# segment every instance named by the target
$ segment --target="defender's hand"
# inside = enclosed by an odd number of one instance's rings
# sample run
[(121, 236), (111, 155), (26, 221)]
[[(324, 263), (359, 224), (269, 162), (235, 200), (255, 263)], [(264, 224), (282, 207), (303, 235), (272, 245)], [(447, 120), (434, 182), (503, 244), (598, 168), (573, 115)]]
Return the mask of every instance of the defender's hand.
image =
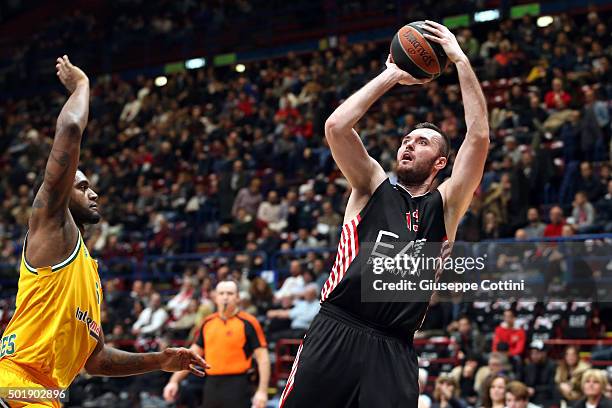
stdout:
[(209, 364), (200, 356), (192, 350), (185, 348), (166, 348), (160, 355), (160, 362), (161, 370), (168, 372), (172, 372), (188, 370), (195, 375), (201, 377), (205, 376), (206, 373), (194, 367), (198, 365), (205, 368), (211, 368)]
[(252, 402), (252, 407), (257, 408), (265, 408), (267, 403), (268, 399), (267, 393), (264, 391), (257, 391), (254, 396)]
[(179, 387), (178, 383), (170, 382), (164, 387), (163, 392), (163, 397), (166, 402), (174, 402), (176, 399), (178, 393)]
[(427, 83), (431, 81), (431, 79), (419, 79), (415, 78), (407, 72), (400, 69), (392, 60), (391, 54), (389, 54), (386, 63), (387, 70), (391, 71), (396, 75), (398, 83), (404, 85), (414, 85)]
[(423, 33), (424, 37), (441, 45), (450, 61), (456, 63), (467, 57), (459, 45), (455, 36), (447, 27), (434, 21), (426, 20), (422, 28), (428, 31), (429, 33)]
[(69, 60), (67, 55), (62, 56), (64, 57), (57, 58), (56, 63), (57, 75), (62, 83), (67, 89), (71, 94), (80, 83), (87, 84), (89, 83), (89, 80), (85, 73), (79, 68), (73, 65)]

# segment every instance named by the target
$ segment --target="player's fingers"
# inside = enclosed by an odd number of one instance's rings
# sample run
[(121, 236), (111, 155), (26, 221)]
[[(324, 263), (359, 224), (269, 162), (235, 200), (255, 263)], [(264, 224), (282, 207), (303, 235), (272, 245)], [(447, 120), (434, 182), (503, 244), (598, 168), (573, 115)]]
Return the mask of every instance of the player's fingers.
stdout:
[(438, 43), (442, 44), (443, 40), (443, 39), (440, 38), (432, 35), (430, 34), (423, 33), (423, 36), (428, 39)]
[(195, 375), (200, 377), (204, 377), (206, 374), (206, 373), (198, 369), (194, 366), (190, 364), (189, 367), (189, 371)]
[(440, 30), (435, 27), (427, 25), (423, 25), (422, 28), (427, 31), (438, 36), (439, 37), (443, 37), (443, 34)]
[(430, 20), (425, 20), (425, 23), (433, 26), (441, 30), (445, 29), (446, 27), (443, 25), (434, 21)]
[(196, 364), (208, 369), (212, 367), (199, 355), (194, 355), (191, 360), (192, 364)]

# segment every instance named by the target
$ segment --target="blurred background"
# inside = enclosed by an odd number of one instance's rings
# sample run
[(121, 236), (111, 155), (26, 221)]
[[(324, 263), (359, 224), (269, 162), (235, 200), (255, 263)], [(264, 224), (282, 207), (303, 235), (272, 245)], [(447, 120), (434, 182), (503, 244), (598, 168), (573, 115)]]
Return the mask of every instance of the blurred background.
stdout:
[[(51, 148), (55, 120), (67, 96), (54, 74), (55, 58), (65, 54), (89, 75), (92, 87), (90, 117), (81, 150), (81, 165), (97, 192), (104, 221), (88, 229), (86, 244), (98, 261), (104, 286), (103, 327), (107, 342), (127, 350), (148, 351), (191, 342), (204, 317), (214, 312), (215, 283), (230, 276), (238, 281), (242, 307), (259, 318), (268, 339), (272, 362), (270, 406), (277, 400), (308, 322), (270, 317), (269, 310), (290, 310), (299, 301), (314, 302), (333, 264), (349, 189), (325, 145), (323, 123), (338, 104), (383, 70), (392, 34), (405, 23), (428, 18), (451, 27), (475, 68), (488, 101), (492, 144), (481, 185), (459, 228), (458, 241), (495, 243), (536, 240), (611, 244), (612, 236), (611, 110), (612, 86), (612, 1), (413, 1), (265, 0), (71, 1), (5, 0), (0, 6), (0, 333), (13, 313), (21, 251), (36, 182)], [(593, 301), (538, 302), (527, 299), (469, 302), (433, 303), (415, 345), (420, 353), (423, 406), (448, 406), (448, 391), (464, 406), (494, 406), (499, 373), (507, 390), (512, 380), (532, 389), (530, 400), (540, 406), (572, 406), (584, 398), (583, 373), (600, 384), (600, 392), (612, 397), (612, 339), (611, 304)], [(436, 122), (451, 137), (453, 154), (439, 181), (451, 174), (453, 158), (465, 134), (461, 97), (453, 66), (442, 77), (422, 87), (396, 87), (370, 109), (357, 129), (370, 155), (380, 162), (394, 182), (393, 165), (401, 137), (422, 121)], [(161, 396), (168, 374), (153, 373), (127, 379), (77, 377), (67, 406), (168, 406)], [(180, 406), (197, 406), (202, 392), (201, 380), (189, 377), (181, 392)], [(589, 268), (589, 275), (611, 279), (612, 254), (605, 250)], [(161, 316), (144, 330), (138, 316), (147, 308)], [(537, 253), (537, 263), (557, 262), (568, 254)], [(572, 285), (576, 276), (553, 277), (550, 284)], [(516, 344), (505, 341), (508, 328), (523, 339)], [(523, 264), (535, 261), (518, 256), (504, 262)], [(291, 276), (292, 290), (282, 285)]]

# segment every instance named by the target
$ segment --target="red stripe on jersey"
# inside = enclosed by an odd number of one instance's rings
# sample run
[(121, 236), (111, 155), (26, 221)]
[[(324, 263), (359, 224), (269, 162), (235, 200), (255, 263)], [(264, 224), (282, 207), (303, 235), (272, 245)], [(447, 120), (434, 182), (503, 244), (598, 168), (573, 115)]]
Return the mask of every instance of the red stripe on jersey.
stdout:
[(293, 388), (295, 376), (299, 362), (299, 358), (302, 350), (303, 344), (302, 340), (298, 349), (291, 371), (284, 389), (281, 395), (280, 399), (279, 408), (282, 408), (284, 403), (285, 403), (286, 399), (291, 392)]
[(360, 214), (356, 218), (343, 225), (340, 240), (334, 265), (324, 286), (321, 293), (321, 302), (325, 301), (330, 294), (340, 282), (346, 273), (352, 262), (358, 254), (359, 246), (357, 228), (361, 219)]

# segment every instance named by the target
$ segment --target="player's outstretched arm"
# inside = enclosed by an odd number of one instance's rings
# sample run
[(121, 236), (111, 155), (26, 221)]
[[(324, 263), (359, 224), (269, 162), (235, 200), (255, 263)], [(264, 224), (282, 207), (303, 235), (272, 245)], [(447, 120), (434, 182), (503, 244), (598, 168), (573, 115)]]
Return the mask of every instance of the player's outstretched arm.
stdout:
[(102, 333), (101, 338), (96, 348), (85, 364), (86, 371), (91, 375), (120, 377), (140, 374), (160, 370), (168, 372), (176, 372), (186, 370), (198, 376), (205, 376), (204, 372), (196, 368), (196, 366), (210, 368), (203, 358), (197, 353), (190, 349), (182, 348), (169, 348), (161, 352), (147, 353), (130, 353), (107, 346), (104, 342), (104, 335)]
[(431, 34), (424, 34), (425, 38), (440, 43), (449, 58), (456, 66), (462, 94), (467, 130), (466, 136), (456, 156), (451, 177), (441, 185), (439, 189), (444, 199), (445, 213), (445, 220), (448, 232), (449, 227), (454, 231), (460, 219), (466, 211), (472, 199), (474, 192), (480, 183), (489, 147), (489, 137), (488, 114), (486, 101), (478, 80), (467, 57), (461, 49), (454, 35), (443, 25), (427, 20), (424, 28)]
[(375, 102), (385, 93), (398, 83), (410, 85), (426, 82), (417, 80), (399, 68), (388, 59), (387, 64), (387, 69), (351, 96), (332, 113), (325, 123), (325, 134), (334, 160), (354, 190), (363, 195), (371, 195), (386, 177), (383, 169), (367, 152), (357, 133), (353, 128), (371, 106)]
[(62, 83), (71, 94), (58, 116), (55, 135), (51, 151), (46, 166), (43, 183), (36, 195), (33, 205), (32, 219), (30, 221), (30, 229), (35, 229), (40, 226), (39, 222), (43, 220), (46, 227), (51, 221), (58, 225), (63, 225), (68, 213), (68, 205), (70, 194), (74, 181), (79, 159), (81, 138), (88, 121), (89, 105), (89, 79), (82, 70), (72, 64), (65, 54), (62, 58), (58, 58), (56, 63), (57, 75)]
[[(185, 379), (188, 376), (189, 372), (187, 369), (182, 371), (178, 371), (173, 374), (165, 387), (164, 386), (163, 395), (164, 399), (168, 402), (174, 402), (177, 398), (180, 385), (181, 381)], [(193, 343), (190, 348), (193, 352), (200, 356), (204, 355), (204, 349), (197, 344)], [(210, 365), (206, 365), (206, 368), (210, 368)]]

